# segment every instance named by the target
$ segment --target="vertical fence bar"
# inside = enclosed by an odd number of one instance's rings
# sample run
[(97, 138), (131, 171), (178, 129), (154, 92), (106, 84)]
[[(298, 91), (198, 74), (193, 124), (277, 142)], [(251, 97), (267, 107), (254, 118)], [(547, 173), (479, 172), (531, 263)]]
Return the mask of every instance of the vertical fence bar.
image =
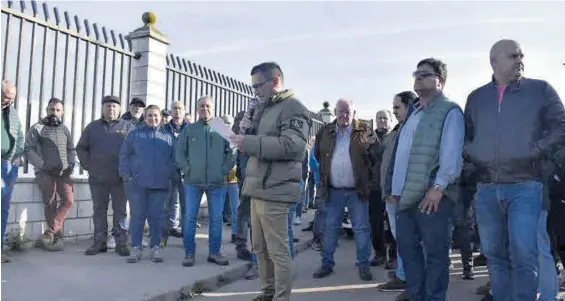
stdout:
[[(120, 73), (119, 92), (119, 98), (121, 99), (123, 96), (123, 86), (124, 68), (124, 64), (125, 56), (122, 52), (120, 62)], [(120, 34), (118, 35), (120, 43), (120, 44), (122, 48), (125, 48), (123, 36)]]
[[(112, 64), (111, 87), (111, 95), (114, 95), (115, 77), (116, 57), (117, 53), (114, 51), (113, 50), (112, 60)], [(111, 37), (113, 46), (117, 46), (116, 41), (115, 35), (113, 30), (110, 30)]]
[[(79, 38), (75, 38), (76, 42), (75, 49), (75, 58), (73, 74), (73, 93), (72, 102), (73, 112), (76, 112), (76, 103), (78, 95), (77, 96), (78, 80), (78, 68), (79, 70), (78, 64), (79, 60), (80, 40)], [(71, 136), (76, 138), (75, 134), (76, 114), (71, 114)], [(75, 14), (74, 18), (74, 22), (76, 29), (77, 33), (80, 33), (81, 26), (78, 18)], [(68, 12), (65, 12), (65, 15), (68, 16)]]
[[(86, 46), (85, 55), (85, 64), (83, 81), (83, 93), (82, 108), (81, 129), (85, 128), (86, 124), (86, 117), (85, 119), (86, 111), (87, 93), (88, 71), (90, 48), (90, 43), (89, 41), (85, 41), (85, 48)], [(90, 36), (90, 28), (88, 20), (84, 19), (84, 25), (85, 31), (87, 36)]]
[[(96, 100), (97, 81), (98, 83), (98, 68), (99, 48), (99, 44), (95, 42), (94, 47), (94, 65), (93, 84), (92, 99), (91, 120), (92, 122), (95, 118)], [(99, 36), (98, 27), (96, 23), (93, 23), (93, 27), (95, 36), (95, 38), (98, 42)]]
[[(30, 59), (29, 67), (28, 71), (29, 77), (27, 89), (27, 103), (30, 104), (30, 100), (32, 99), (32, 92), (33, 72), (34, 68), (33, 67), (34, 60), (35, 40), (35, 36), (37, 24), (34, 21), (32, 24), (31, 32), (31, 36)], [(35, 2), (36, 1), (32, 2), (32, 10), (35, 18), (37, 15), (37, 7)], [(26, 125), (26, 131), (30, 127)], [(31, 110), (29, 110), (29, 114), (31, 114)], [(31, 119), (31, 116), (27, 119)]]
[[(58, 59), (57, 61), (58, 49), (58, 41), (59, 31), (55, 30), (54, 31), (55, 38), (54, 43), (53, 64), (52, 81), (51, 94), (51, 98), (55, 97), (55, 90), (57, 74), (57, 65)], [(59, 24), (59, 20), (58, 9), (54, 7), (54, 12), (55, 20), (57, 27)]]
[[(102, 91), (101, 95), (104, 96), (106, 91), (106, 79), (107, 61), (108, 47), (103, 47), (104, 53), (103, 58), (103, 62), (102, 81)], [(104, 39), (104, 43), (107, 44), (108, 42), (108, 38), (105, 27), (103, 25), (102, 30), (102, 35)]]
[(127, 90), (126, 98), (126, 102), (129, 103), (129, 99), (131, 96), (131, 86), (129, 83), (130, 80), (131, 82), (132, 66), (132, 59), (133, 59), (130, 55), (128, 58), (128, 83), (126, 84)]
[[(70, 38), (69, 34), (65, 34), (65, 47), (63, 75), (62, 96), (63, 101), (65, 102), (67, 101), (66, 97), (67, 91), (66, 87), (67, 83), (67, 76), (68, 62), (69, 48)], [(64, 15), (66, 28), (68, 31), (70, 28), (70, 21), (67, 13), (65, 11)], [(73, 109), (74, 111), (74, 106)]]
[[(43, 40), (42, 51), (41, 67), (40, 82), (39, 104), (38, 114), (39, 114), (38, 118), (42, 117), (41, 116), (41, 112), (43, 108), (44, 98), (44, 90), (45, 68), (45, 61), (47, 52), (46, 48), (47, 44), (47, 38), (48, 28), (45, 26), (43, 26), (44, 30)], [(46, 8), (46, 3), (43, 3), (44, 12), (45, 10), (46, 12), (45, 6)], [(45, 15), (46, 19), (47, 22), (48, 20), (48, 15)]]
[[(18, 44), (19, 46), (17, 52), (16, 64), (15, 83), (15, 87), (19, 87), (20, 70), (21, 60), (21, 54), (23, 46), (23, 26), (25, 22), (24, 19), (20, 18), (19, 35), (18, 40)], [(17, 107), (19, 102), (20, 94), (18, 94), (20, 93), (16, 94), (15, 104), (13, 104)], [(25, 9), (25, 2), (21, 1), (20, 3), (22, 13)]]
[(8, 64), (7, 66), (8, 58), (7, 60), (9, 46), (10, 44), (10, 24), (12, 20), (11, 19), (11, 14), (5, 14), (7, 15), (6, 19), (5, 38), (5, 43), (3, 53), (3, 64), (2, 75), (2, 79), (6, 79), (7, 70)]

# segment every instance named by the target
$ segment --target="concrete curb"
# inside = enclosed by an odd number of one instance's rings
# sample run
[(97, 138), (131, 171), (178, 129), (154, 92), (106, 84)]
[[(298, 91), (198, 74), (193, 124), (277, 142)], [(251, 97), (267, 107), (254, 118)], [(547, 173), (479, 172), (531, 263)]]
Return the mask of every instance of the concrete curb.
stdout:
[[(205, 292), (211, 292), (243, 278), (246, 272), (250, 269), (251, 263), (242, 263), (234, 266), (214, 276), (205, 279), (201, 279), (182, 287), (178, 290), (175, 290), (145, 299), (145, 301), (179, 301), (192, 299)], [(295, 256), (309, 249), (312, 242), (311, 240), (306, 240), (295, 243)]]

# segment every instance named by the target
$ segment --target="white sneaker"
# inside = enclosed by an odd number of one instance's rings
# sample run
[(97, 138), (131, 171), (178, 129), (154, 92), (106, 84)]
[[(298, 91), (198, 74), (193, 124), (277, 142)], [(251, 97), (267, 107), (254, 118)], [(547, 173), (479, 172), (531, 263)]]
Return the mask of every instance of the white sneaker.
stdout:
[(115, 249), (116, 245), (115, 239), (113, 235), (110, 235), (107, 240), (107, 248), (110, 249)]
[(294, 218), (294, 222), (292, 223), (295, 225), (301, 225), (301, 218), (297, 216), (297, 217)]

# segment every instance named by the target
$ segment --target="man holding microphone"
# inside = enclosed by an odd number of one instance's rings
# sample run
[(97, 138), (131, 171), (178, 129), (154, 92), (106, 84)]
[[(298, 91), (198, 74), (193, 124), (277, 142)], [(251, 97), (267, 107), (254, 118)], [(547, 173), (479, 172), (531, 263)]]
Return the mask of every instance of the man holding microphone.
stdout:
[(291, 289), (290, 255), (288, 231), (288, 217), (289, 207), (300, 200), (300, 181), (302, 177), (302, 162), (305, 155), (307, 142), (311, 125), (311, 119), (309, 111), (295, 96), (291, 90), (284, 89), (283, 74), (279, 65), (270, 61), (253, 67), (251, 72), (253, 89), (260, 102), (251, 119), (245, 115), (240, 124), (241, 129), (251, 129), (251, 134), (230, 136), (231, 143), (241, 151), (249, 156), (242, 195), (251, 197), (251, 221), (253, 250), (257, 255), (262, 294), (255, 298), (254, 301), (288, 301)]

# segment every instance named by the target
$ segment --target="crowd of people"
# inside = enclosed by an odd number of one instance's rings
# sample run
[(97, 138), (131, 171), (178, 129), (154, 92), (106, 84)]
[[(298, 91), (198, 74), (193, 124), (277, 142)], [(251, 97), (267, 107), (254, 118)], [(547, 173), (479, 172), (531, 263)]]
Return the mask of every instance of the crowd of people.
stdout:
[[(70, 132), (62, 122), (64, 101), (54, 98), (48, 102), (47, 116), (29, 129), (24, 137), (13, 105), (17, 87), (8, 81), (2, 81), (2, 239), (3, 243), (11, 191), (24, 157), (34, 167), (44, 203), (48, 229), (36, 240), (36, 246), (49, 251), (64, 250), (61, 228), (74, 199), (70, 176), (77, 162), (87, 172), (93, 201), (94, 243), (84, 254), (93, 255), (108, 251), (112, 239), (117, 253), (132, 264), (141, 261), (144, 248), (149, 247), (152, 262), (163, 262), (162, 249), (170, 235), (184, 238), (184, 267), (195, 266), (197, 220), (202, 196), (206, 193), (209, 229), (208, 262), (223, 266), (230, 262), (222, 253), (222, 231), (226, 207), (238, 258), (253, 262), (246, 279), (260, 278), (261, 293), (254, 301), (289, 300), (292, 286), (291, 261), (294, 256), (292, 224), (300, 224), (302, 211), (315, 207), (314, 219), (304, 230), (313, 232), (312, 248), (321, 252), (321, 264), (312, 277), (325, 278), (334, 272), (336, 250), (344, 221), (350, 223), (356, 247), (355, 265), (362, 281), (372, 281), (371, 266), (386, 266), (389, 281), (377, 287), (382, 291), (398, 291), (397, 301), (446, 300), (451, 265), (450, 256), (453, 247), (460, 250), (463, 266), (462, 279), (474, 280), (474, 265), (487, 265), (491, 281), (479, 289), (487, 300), (522, 301), (557, 299), (559, 263), (565, 260), (565, 226), (559, 217), (565, 215), (565, 113), (562, 101), (548, 82), (524, 77), (523, 51), (516, 41), (500, 40), (490, 50), (491, 81), (470, 94), (463, 109), (443, 92), (447, 81), (447, 65), (436, 58), (423, 59), (415, 66), (413, 91), (400, 92), (393, 97), (392, 112), (383, 109), (376, 114), (376, 129), (357, 118), (354, 101), (340, 97), (335, 106), (335, 119), (313, 134), (311, 115), (292, 90), (285, 88), (282, 67), (269, 61), (251, 69), (252, 87), (256, 97), (245, 111), (221, 118), (235, 133), (227, 139), (210, 126), (215, 115), (213, 98), (204, 95), (197, 102), (198, 119), (193, 122), (181, 102), (174, 102), (168, 111), (137, 98), (131, 99), (128, 112), (121, 116), (121, 100), (113, 95), (102, 98), (102, 117), (87, 125), (75, 147)], [(111, 195), (113, 213), (112, 236), (108, 237), (107, 213)], [(149, 242), (143, 240), (146, 222), (149, 226)], [(131, 219), (126, 225), (128, 201)], [(10, 259), (2, 252), (2, 263)], [(252, 249), (247, 247), (250, 231)], [(474, 250), (482, 253), (473, 259)]]

